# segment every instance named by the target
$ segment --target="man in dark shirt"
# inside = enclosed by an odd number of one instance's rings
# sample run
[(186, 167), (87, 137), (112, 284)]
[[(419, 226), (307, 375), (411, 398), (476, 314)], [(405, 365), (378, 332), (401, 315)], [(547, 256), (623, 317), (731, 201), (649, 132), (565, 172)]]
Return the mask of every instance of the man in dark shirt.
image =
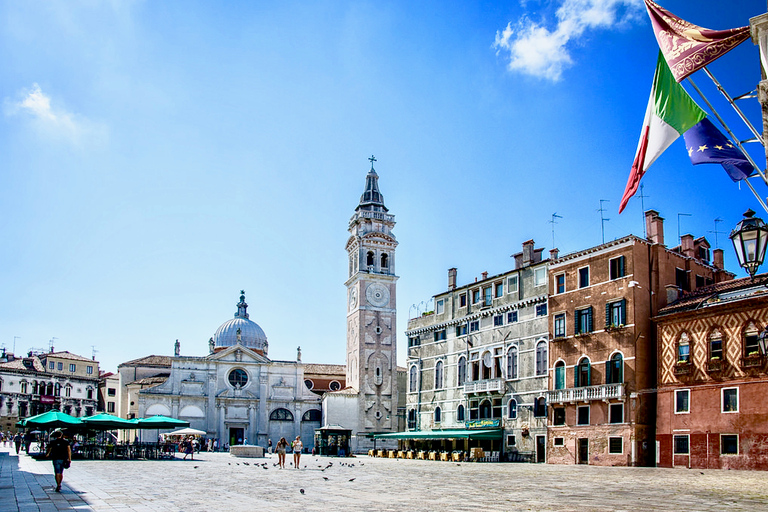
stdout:
[(56, 484), (55, 492), (61, 492), (61, 485), (63, 478), (63, 470), (68, 467), (71, 461), (71, 449), (69, 443), (63, 438), (63, 434), (61, 430), (56, 430), (51, 435), (51, 441), (49, 444), (47, 455), (52, 459), (54, 469)]

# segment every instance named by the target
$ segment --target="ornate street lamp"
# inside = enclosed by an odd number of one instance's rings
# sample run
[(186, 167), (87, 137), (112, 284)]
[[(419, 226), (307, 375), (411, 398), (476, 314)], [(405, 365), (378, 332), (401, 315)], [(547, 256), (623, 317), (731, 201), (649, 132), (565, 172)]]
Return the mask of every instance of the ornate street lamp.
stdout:
[(764, 261), (768, 239), (768, 227), (762, 219), (754, 217), (755, 212), (750, 209), (744, 213), (744, 217), (729, 236), (732, 241), (740, 264), (749, 274), (752, 280), (758, 268)]
[(764, 356), (768, 355), (768, 324), (760, 333), (758, 336), (758, 344), (761, 354)]

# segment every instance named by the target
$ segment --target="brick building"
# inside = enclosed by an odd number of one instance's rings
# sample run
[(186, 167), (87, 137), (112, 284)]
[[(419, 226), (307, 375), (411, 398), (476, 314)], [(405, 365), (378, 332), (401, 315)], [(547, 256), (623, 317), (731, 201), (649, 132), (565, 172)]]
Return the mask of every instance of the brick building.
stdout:
[(765, 400), (768, 389), (768, 374), (765, 357), (758, 350), (758, 335), (768, 323), (768, 275), (764, 274), (753, 281), (747, 278), (722, 283), (700, 289), (684, 296), (661, 310), (656, 318), (659, 345), (657, 427), (656, 436), (657, 464), (664, 467), (735, 469), (768, 469), (768, 405)]
[(690, 290), (733, 278), (723, 268), (722, 250), (715, 250), (714, 262), (709, 262), (709, 245), (704, 238), (695, 239), (690, 235), (683, 236), (681, 246), (670, 249), (664, 245), (663, 220), (654, 210), (646, 212), (647, 240), (631, 235), (594, 247), (551, 259), (549, 267), (549, 327), (551, 335), (548, 403), (549, 409), (548, 462), (566, 464), (621, 465), (653, 465), (654, 458), (656, 398), (653, 390), (656, 384), (656, 332), (651, 319), (667, 302), (667, 291)]

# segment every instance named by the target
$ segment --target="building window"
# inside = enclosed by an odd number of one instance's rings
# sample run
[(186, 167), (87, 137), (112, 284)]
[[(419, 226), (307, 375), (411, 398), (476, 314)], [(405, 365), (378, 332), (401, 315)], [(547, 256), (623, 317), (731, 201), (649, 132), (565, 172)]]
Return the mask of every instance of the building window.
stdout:
[(472, 303), (475, 304), (479, 302), (480, 300), (480, 290), (478, 289), (472, 291)]
[(74, 373), (75, 371), (76, 373), (76, 364), (72, 363), (69, 366), (69, 371)]
[(547, 303), (543, 304), (536, 305), (536, 315), (537, 317), (546, 316), (547, 314)]
[(680, 268), (676, 268), (675, 271), (676, 282), (676, 286), (685, 291), (690, 291), (689, 282), (688, 271)]
[(470, 322), (469, 327), (470, 332), (475, 332), (479, 330), (479, 320), (475, 320)]
[(547, 346), (546, 342), (542, 341), (537, 344), (536, 349), (536, 375), (545, 375), (547, 372)]
[(564, 438), (562, 437), (555, 437), (553, 440), (553, 446), (563, 447), (564, 445)]
[(675, 390), (675, 414), (686, 414), (690, 413), (690, 390)]
[(591, 367), (590, 360), (585, 356), (579, 363), (577, 367), (576, 366), (574, 387), (582, 387), (591, 385)]
[(466, 323), (462, 323), (456, 327), (456, 335), (457, 337), (466, 335), (467, 333), (467, 325)]
[(484, 288), (484, 306), (491, 306), (492, 304), (492, 288), (489, 286)]
[(605, 324), (606, 328), (615, 328), (624, 326), (626, 323), (626, 299), (622, 299), (622, 300), (606, 304), (606, 322)]
[(721, 434), (720, 439), (720, 451), (721, 455), (739, 455), (739, 450), (738, 435), (728, 434)]
[(623, 437), (609, 437), (609, 454), (623, 454)]
[(442, 341), (446, 339), (446, 331), (447, 330), (443, 329), (434, 332), (434, 341)]
[(435, 408), (434, 413), (434, 422), (436, 423), (440, 423), (441, 421), (441, 409), (439, 406)]
[(322, 414), (321, 410), (317, 409), (310, 409), (305, 412), (302, 417), (302, 421), (307, 421), (318, 422), (322, 421)]
[(759, 330), (754, 323), (750, 322), (750, 323), (744, 332), (744, 352), (743, 352), (745, 356), (755, 356), (759, 354)]
[(114, 413), (115, 411), (115, 403), (113, 402), (108, 402), (107, 405), (107, 412), (110, 413)]
[(516, 323), (518, 320), (518, 312), (519, 311), (515, 310), (513, 311), (509, 311), (507, 314), (507, 323)]
[(565, 369), (566, 371), (565, 365), (563, 361), (558, 361), (555, 365), (555, 389), (565, 389)]
[(416, 366), (411, 366), (410, 370), (409, 371), (409, 391), (412, 392), (416, 392), (417, 388), (417, 370)]
[(467, 298), (466, 294), (461, 294), (459, 297), (459, 303), (460, 307), (465, 307), (467, 303)]
[(92, 375), (93, 373), (93, 366), (90, 366), (90, 365), (86, 367), (86, 372), (88, 375)]
[(412, 337), (408, 337), (408, 345), (409, 347), (418, 346), (420, 345), (420, 337), (418, 336), (410, 336)]
[(554, 316), (554, 338), (563, 338), (566, 336), (566, 332), (565, 319), (566, 317), (565, 313), (561, 313)]
[(577, 407), (577, 425), (590, 425), (590, 406), (581, 406)]
[(306, 379), (305, 378), (304, 383), (307, 389), (312, 390), (314, 387), (314, 382), (310, 379)]
[(284, 408), (280, 408), (273, 410), (269, 417), (270, 421), (294, 421), (293, 414), (288, 410)]
[(612, 356), (610, 360), (606, 362), (606, 384), (621, 384), (623, 381), (623, 357), (621, 353), (617, 353)]
[(625, 276), (625, 256), (621, 256), (609, 260), (609, 276), (610, 280), (614, 280)]
[(558, 407), (553, 409), (553, 424), (556, 426), (562, 426), (566, 425), (565, 407)]
[(456, 412), (457, 420), (458, 421), (465, 421), (465, 410), (464, 405), (460, 404), (457, 408), (457, 414)]
[(86, 395), (87, 399), (93, 399), (93, 389), (89, 388), (88, 387)]
[(514, 293), (518, 292), (518, 277), (516, 276), (512, 276), (507, 279), (507, 293)]
[(534, 286), (540, 286), (546, 284), (546, 268), (536, 268), (534, 271)]
[(508, 403), (508, 418), (511, 419), (516, 419), (517, 417), (517, 401), (514, 399), (510, 399)]
[(54, 370), (55, 368), (55, 363), (54, 361), (50, 361), (49, 364), (49, 368), (50, 370)]
[(555, 292), (556, 294), (560, 294), (565, 292), (565, 275), (566, 274), (562, 273), (555, 276)]
[(500, 282), (495, 284), (495, 298), (499, 298), (503, 296), (503, 282)]
[(515, 446), (516, 444), (516, 440), (515, 435), (507, 435), (507, 445), (510, 446)]
[(510, 347), (507, 353), (507, 379), (513, 380), (518, 378), (518, 348), (515, 346)]
[(236, 368), (229, 373), (228, 378), (230, 385), (236, 388), (242, 388), (247, 384), (248, 380), (248, 375), (244, 369)]
[(329, 386), (329, 389), (332, 391), (337, 391), (341, 389), (341, 383), (336, 380), (332, 380)]
[(440, 314), (444, 313), (444, 299), (441, 299), (436, 302), (436, 314)]
[(722, 360), (723, 355), (722, 336), (721, 332), (717, 328), (710, 334), (709, 341), (709, 357), (710, 361), (715, 360)]
[[(54, 388), (54, 392), (55, 396), (60, 396), (61, 392), (61, 385), (60, 383), (56, 383)], [(113, 394), (112, 396), (114, 396)]]
[(443, 361), (438, 361), (435, 366), (435, 389), (443, 389)]
[(498, 327), (499, 326), (503, 326), (503, 319), (504, 319), (503, 315), (499, 314), (501, 315), (495, 315), (494, 318), (494, 326)]
[(58, 362), (57, 365), (57, 370), (59, 371), (63, 371), (63, 362)]
[(721, 390), (722, 396), (722, 409), (721, 409), (723, 413), (735, 413), (739, 412), (738, 388), (724, 388)]
[(534, 402), (534, 408), (533, 412), (535, 417), (546, 417), (547, 413), (546, 403), (546, 399), (543, 397), (538, 397)]
[(609, 404), (609, 422), (615, 424), (624, 423), (624, 412), (623, 414), (624, 409), (622, 403), (615, 404)]
[(588, 287), (590, 283), (589, 276), (589, 267), (583, 267), (578, 270), (579, 282), (579, 288), (583, 288)]
[(463, 356), (461, 356), (458, 361), (457, 368), (457, 379), (458, 381), (456, 385), (461, 386), (465, 383), (466, 379), (466, 358)]
[(689, 435), (673, 435), (673, 451), (675, 455), (689, 455)]
[(574, 323), (575, 335), (593, 332), (593, 324), (592, 305), (586, 308), (574, 311)]
[(408, 411), (408, 424), (407, 428), (410, 430), (414, 430), (416, 427), (416, 412), (413, 408)]
[(678, 341), (677, 354), (677, 364), (686, 364), (690, 362), (690, 341), (687, 333), (682, 333)]
[(382, 269), (386, 269), (388, 266), (388, 255), (385, 253), (384, 252), (381, 256), (380, 261), (380, 265)]
[(65, 388), (65, 397), (71, 397), (71, 391), (72, 389), (70, 385), (67, 385)]
[(29, 393), (28, 392), (28, 383), (26, 382), (21, 382), (20, 387), (20, 393), (25, 394)]
[(116, 396), (116, 388), (107, 388), (107, 396), (113, 397)]

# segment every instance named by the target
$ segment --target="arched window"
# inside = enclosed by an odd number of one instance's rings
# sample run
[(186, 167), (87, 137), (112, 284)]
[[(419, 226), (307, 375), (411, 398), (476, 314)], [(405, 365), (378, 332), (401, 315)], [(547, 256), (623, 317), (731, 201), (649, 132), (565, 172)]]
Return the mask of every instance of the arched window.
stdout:
[(368, 251), (367, 256), (367, 263), (366, 263), (368, 267), (371, 267), (375, 265), (375, 256), (373, 251)]
[(544, 397), (540, 397), (535, 400), (534, 405), (534, 417), (544, 417), (547, 415), (546, 408), (546, 400)]
[(439, 406), (435, 408), (434, 415), (434, 419), (435, 423), (440, 423), (441, 421), (441, 409)]
[(511, 419), (516, 419), (517, 417), (517, 401), (514, 399), (510, 399), (508, 403), (508, 418)]
[(465, 421), (465, 409), (463, 404), (459, 404), (457, 408), (457, 414), (456, 412), (457, 421)]
[(617, 353), (612, 356), (610, 360), (606, 362), (606, 384), (619, 384), (623, 382), (623, 357), (621, 353)]
[(456, 385), (461, 386), (465, 383), (466, 379), (466, 358), (463, 356), (461, 356), (458, 361), (457, 368), (457, 379), (458, 381)]
[(760, 330), (756, 326), (754, 322), (750, 322), (745, 329), (743, 335), (743, 355), (746, 357), (759, 355), (759, 345), (758, 343)]
[(687, 333), (683, 332), (680, 336), (677, 347), (677, 363), (682, 364), (686, 364), (690, 362), (690, 341), (689, 337)]
[(591, 381), (591, 367), (589, 359), (585, 356), (579, 363), (576, 368), (575, 375), (575, 387), (589, 386)]
[(555, 389), (565, 389), (565, 363), (562, 361), (558, 361), (555, 365)]
[(87, 394), (86, 398), (89, 399), (93, 399), (93, 389), (89, 387), (88, 389), (87, 387)]
[(61, 392), (61, 384), (56, 382), (54, 390), (54, 395), (56, 396), (60, 396)]
[(65, 397), (71, 397), (72, 386), (69, 384), (68, 383), (65, 387)]
[(302, 421), (306, 421), (319, 422), (322, 420), (322, 412), (318, 409), (312, 409), (305, 412), (302, 417)]
[(545, 375), (547, 371), (547, 346), (546, 342), (542, 341), (537, 344), (536, 349), (536, 375)]
[(417, 392), (417, 379), (418, 375), (416, 365), (410, 367), (409, 374), (409, 392)]
[(723, 348), (723, 339), (721, 331), (718, 329), (714, 329), (709, 337), (708, 352), (709, 360), (712, 361), (722, 360), (724, 355)]
[(54, 390), (54, 388), (53, 383), (48, 383), (46, 387), (46, 394), (49, 395), (53, 394)]
[(293, 414), (288, 410), (284, 408), (278, 408), (273, 411), (270, 415), (269, 419), (273, 421), (294, 421)]
[(443, 361), (438, 361), (435, 366), (435, 389), (443, 389)]
[(29, 393), (28, 392), (28, 384), (26, 381), (22, 381), (20, 387), (20, 393), (25, 394)]
[(408, 429), (412, 430), (416, 428), (416, 412), (413, 408), (408, 411)]
[(515, 346), (510, 347), (507, 353), (507, 379), (512, 380), (518, 378), (518, 348)]
[(384, 254), (381, 254), (380, 263), (381, 268), (384, 269), (388, 267), (388, 256), (386, 253), (382, 253)]
[(492, 405), (489, 400), (485, 400), (480, 404), (479, 411), (479, 419), (488, 419), (492, 417)]

